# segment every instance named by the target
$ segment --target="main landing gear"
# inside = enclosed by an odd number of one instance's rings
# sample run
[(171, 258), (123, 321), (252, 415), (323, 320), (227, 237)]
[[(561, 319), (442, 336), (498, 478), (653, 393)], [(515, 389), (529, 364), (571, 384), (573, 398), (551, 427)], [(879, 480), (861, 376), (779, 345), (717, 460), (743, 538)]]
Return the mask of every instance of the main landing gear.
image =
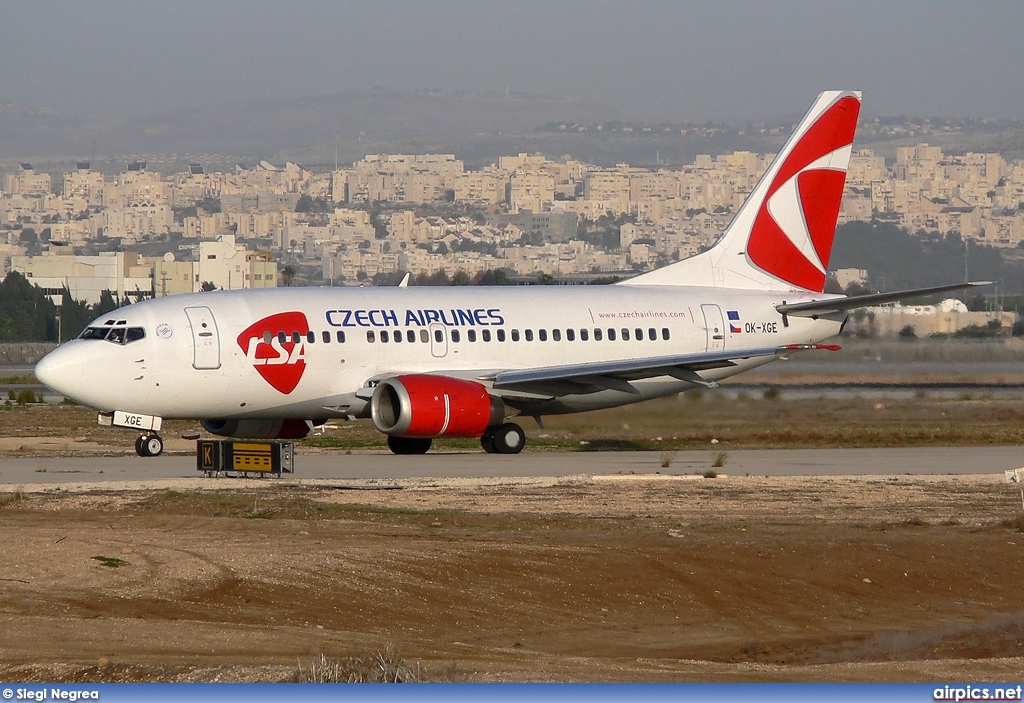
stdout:
[(164, 447), (162, 438), (159, 435), (155, 434), (143, 434), (138, 437), (135, 443), (135, 449), (138, 455), (142, 457), (150, 457), (159, 456), (162, 452)]
[[(516, 423), (506, 423), (501, 425), (488, 428), (480, 438), (481, 445), (487, 453), (512, 454), (518, 454), (524, 448), (526, 439), (524, 430)], [(424, 454), (428, 452), (432, 444), (432, 440), (428, 438), (415, 438), (396, 436), (388, 436), (387, 443), (390, 450), (397, 455), (407, 455)]]
[(524, 448), (526, 438), (523, 429), (515, 423), (506, 423), (501, 425), (489, 428), (485, 432), (481, 438), (481, 445), (487, 453), (518, 454)]

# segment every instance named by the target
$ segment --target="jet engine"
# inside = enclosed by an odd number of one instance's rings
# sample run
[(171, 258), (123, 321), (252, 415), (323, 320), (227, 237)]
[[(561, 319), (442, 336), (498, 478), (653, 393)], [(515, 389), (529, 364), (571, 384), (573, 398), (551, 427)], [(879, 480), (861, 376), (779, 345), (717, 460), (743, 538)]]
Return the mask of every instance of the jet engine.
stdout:
[(483, 385), (477, 382), (436, 375), (410, 374), (383, 379), (375, 388), (371, 401), (371, 416), (376, 429), (391, 436), (426, 438), (442, 436), (481, 437), (487, 428), (502, 423), (505, 415), (504, 403), (498, 398), (491, 396)]
[(207, 431), (218, 436), (258, 439), (301, 439), (309, 433), (310, 427), (305, 421), (293, 419), (232, 419), (230, 420), (202, 420), (201, 425)]

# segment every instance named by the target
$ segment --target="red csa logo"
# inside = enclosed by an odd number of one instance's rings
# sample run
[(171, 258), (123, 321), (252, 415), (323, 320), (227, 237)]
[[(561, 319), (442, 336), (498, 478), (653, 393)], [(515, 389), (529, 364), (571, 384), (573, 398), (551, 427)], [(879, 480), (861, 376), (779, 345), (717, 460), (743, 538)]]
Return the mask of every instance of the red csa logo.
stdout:
[[(298, 384), (305, 370), (305, 337), (309, 330), (307, 319), (303, 313), (294, 311), (272, 315), (255, 322), (238, 336), (237, 341), (247, 359), (270, 385), (280, 392), (286, 394), (291, 393)], [(300, 341), (294, 341), (293, 333), (300, 333)], [(282, 342), (278, 335), (283, 332), (285, 336)]]
[(820, 115), (795, 145), (771, 183), (755, 219), (746, 250), (753, 262), (763, 270), (792, 284), (808, 290), (823, 291), (827, 268), (844, 187), (849, 155), (846, 149), (852, 144), (860, 106), (858, 99), (848, 96), (839, 100)]

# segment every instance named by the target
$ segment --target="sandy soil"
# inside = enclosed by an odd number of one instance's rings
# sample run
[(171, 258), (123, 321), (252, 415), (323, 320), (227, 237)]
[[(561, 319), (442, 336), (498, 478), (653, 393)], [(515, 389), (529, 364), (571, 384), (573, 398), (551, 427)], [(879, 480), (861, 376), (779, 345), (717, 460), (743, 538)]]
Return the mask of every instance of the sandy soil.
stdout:
[(856, 680), (1017, 680), (1024, 665), (1024, 615), (1019, 596), (1024, 557), (1020, 495), (999, 476), (828, 478), (755, 478), (594, 480), (581, 475), (562, 479), (409, 481), (399, 490), (343, 490), (328, 483), (184, 479), (147, 486), (110, 484), (101, 491), (72, 492), (51, 486), (30, 486), (0, 496), (0, 672), (6, 680), (289, 680), (297, 665), (322, 652), (335, 658), (393, 647), (429, 680), (510, 681)]

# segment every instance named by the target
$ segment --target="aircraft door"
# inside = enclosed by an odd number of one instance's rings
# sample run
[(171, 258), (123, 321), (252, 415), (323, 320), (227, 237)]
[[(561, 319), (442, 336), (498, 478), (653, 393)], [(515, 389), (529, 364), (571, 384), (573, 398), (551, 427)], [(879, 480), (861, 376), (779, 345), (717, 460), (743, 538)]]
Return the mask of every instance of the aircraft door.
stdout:
[(428, 331), (430, 336), (431, 350), (432, 355), (439, 358), (446, 356), (448, 349), (448, 331), (444, 324), (438, 323), (433, 323), (429, 325)]
[(210, 370), (220, 368), (220, 346), (218, 329), (212, 312), (208, 307), (202, 306), (186, 307), (184, 310), (188, 318), (192, 332), (194, 347), (194, 368), (201, 370)]
[(725, 323), (721, 308), (717, 305), (711, 304), (703, 304), (701, 308), (706, 323), (707, 341), (707, 352), (725, 351)]

